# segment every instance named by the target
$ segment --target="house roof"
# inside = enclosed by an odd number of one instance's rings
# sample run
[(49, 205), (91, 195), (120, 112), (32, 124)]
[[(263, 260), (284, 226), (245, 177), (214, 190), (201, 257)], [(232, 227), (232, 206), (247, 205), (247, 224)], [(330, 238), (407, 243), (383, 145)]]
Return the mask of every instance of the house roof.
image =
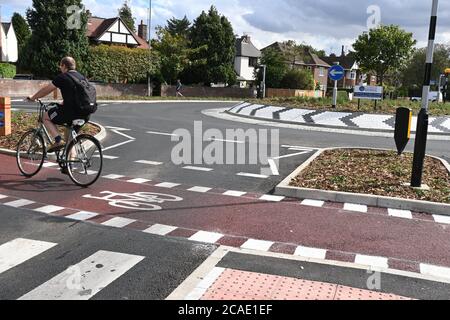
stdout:
[[(112, 27), (115, 22), (121, 18), (117, 17), (108, 19), (96, 17), (90, 17), (88, 21), (87, 31), (86, 34), (88, 37), (96, 40), (102, 36), (108, 29)], [(149, 49), (149, 44), (143, 39), (130, 30), (130, 32), (139, 44), (138, 48)]]
[(352, 70), (356, 62), (356, 59), (349, 55), (343, 55), (339, 57), (333, 54), (329, 56), (322, 59), (331, 65), (334, 65), (337, 61), (344, 69), (348, 70)]
[(310, 52), (308, 49), (300, 50), (294, 50), (294, 47), (288, 43), (284, 42), (282, 43), (276, 42), (261, 50), (264, 51), (270, 49), (274, 49), (280, 51), (285, 57), (287, 63), (297, 65), (317, 66), (330, 68), (330, 66), (327, 62), (320, 58), (315, 54)]
[(244, 36), (236, 39), (236, 56), (240, 56), (247, 57), (257, 58), (261, 57), (261, 51), (256, 48), (251, 41), (250, 37), (248, 36)]
[(6, 34), (8, 33), (11, 26), (11, 23), (1, 23), (2, 26), (5, 33)]

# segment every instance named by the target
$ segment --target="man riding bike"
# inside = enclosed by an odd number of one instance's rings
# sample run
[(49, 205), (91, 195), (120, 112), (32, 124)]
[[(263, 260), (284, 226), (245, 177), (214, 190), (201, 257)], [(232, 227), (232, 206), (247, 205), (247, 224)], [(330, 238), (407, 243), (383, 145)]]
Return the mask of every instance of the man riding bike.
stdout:
[[(82, 119), (86, 121), (86, 124), (89, 120), (89, 115), (85, 114), (80, 114), (76, 107), (77, 95), (77, 91), (75, 83), (76, 80), (86, 80), (86, 78), (76, 70), (76, 61), (71, 57), (64, 57), (61, 61), (59, 66), (61, 73), (48, 85), (40, 90), (34, 95), (28, 98), (28, 100), (35, 101), (48, 95), (57, 89), (60, 89), (63, 99), (63, 103), (58, 105), (50, 110), (44, 116), (43, 122), (51, 137), (54, 137), (55, 143), (50, 146), (47, 152), (51, 153), (59, 151), (65, 147), (61, 136), (56, 125), (71, 125), (73, 120), (78, 119)], [(68, 137), (65, 137), (67, 143)]]

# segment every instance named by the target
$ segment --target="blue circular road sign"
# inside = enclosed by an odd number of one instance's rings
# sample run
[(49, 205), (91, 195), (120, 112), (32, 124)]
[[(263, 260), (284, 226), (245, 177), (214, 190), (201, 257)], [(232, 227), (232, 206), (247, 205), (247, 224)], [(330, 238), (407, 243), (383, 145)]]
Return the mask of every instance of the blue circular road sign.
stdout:
[(329, 71), (329, 76), (332, 80), (337, 81), (339, 81), (344, 78), (345, 74), (345, 70), (342, 66), (338, 65), (334, 65)]

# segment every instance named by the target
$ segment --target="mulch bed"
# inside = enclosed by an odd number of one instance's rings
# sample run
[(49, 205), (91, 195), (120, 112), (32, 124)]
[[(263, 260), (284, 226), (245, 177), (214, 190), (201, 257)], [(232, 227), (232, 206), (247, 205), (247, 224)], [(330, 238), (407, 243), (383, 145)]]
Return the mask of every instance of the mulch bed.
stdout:
[(450, 175), (446, 168), (439, 160), (427, 157), (425, 162), (423, 178), (423, 183), (430, 187), (431, 191), (415, 190), (402, 184), (410, 182), (412, 169), (413, 155), (408, 152), (400, 156), (395, 152), (389, 151), (341, 149), (326, 151), (320, 156), (296, 178), (292, 180), (291, 186), (314, 189), (366, 194), (443, 203), (450, 203)]
[[(8, 136), (4, 137), (0, 137), (0, 148), (15, 150), (19, 141), (23, 134), (29, 130), (37, 127), (37, 114), (32, 114), (24, 112), (12, 112), (12, 117), (11, 121), (12, 129), (12, 134)], [(84, 133), (89, 134), (94, 136), (100, 132), (100, 128), (97, 127), (91, 124), (86, 124), (83, 128), (80, 133)], [(62, 136), (64, 136), (64, 128), (60, 126), (60, 131)]]

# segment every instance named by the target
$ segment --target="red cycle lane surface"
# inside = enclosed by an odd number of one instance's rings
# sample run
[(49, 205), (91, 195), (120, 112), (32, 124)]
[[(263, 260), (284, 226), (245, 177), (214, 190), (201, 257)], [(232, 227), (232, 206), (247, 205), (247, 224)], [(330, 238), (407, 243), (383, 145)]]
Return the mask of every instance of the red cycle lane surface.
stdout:
[[(450, 246), (450, 226), (429, 222), (396, 218), (381, 215), (352, 213), (337, 209), (308, 207), (300, 205), (299, 201), (267, 202), (249, 198), (225, 196), (221, 194), (191, 192), (180, 188), (170, 189), (101, 178), (95, 185), (86, 190), (73, 185), (69, 178), (62, 175), (57, 170), (44, 168), (38, 176), (27, 180), (19, 175), (14, 158), (0, 155), (0, 194), (17, 198), (29, 200), (44, 204), (137, 220), (147, 225), (162, 224), (187, 229), (215, 232), (225, 235), (298, 245), (316, 248), (375, 256), (379, 256), (444, 266), (450, 266), (450, 257), (447, 253)], [(86, 198), (86, 195), (101, 198), (106, 196), (105, 191), (118, 194), (155, 193), (178, 197), (182, 201), (168, 201), (158, 205), (162, 209), (157, 211), (120, 208), (105, 200)]]

